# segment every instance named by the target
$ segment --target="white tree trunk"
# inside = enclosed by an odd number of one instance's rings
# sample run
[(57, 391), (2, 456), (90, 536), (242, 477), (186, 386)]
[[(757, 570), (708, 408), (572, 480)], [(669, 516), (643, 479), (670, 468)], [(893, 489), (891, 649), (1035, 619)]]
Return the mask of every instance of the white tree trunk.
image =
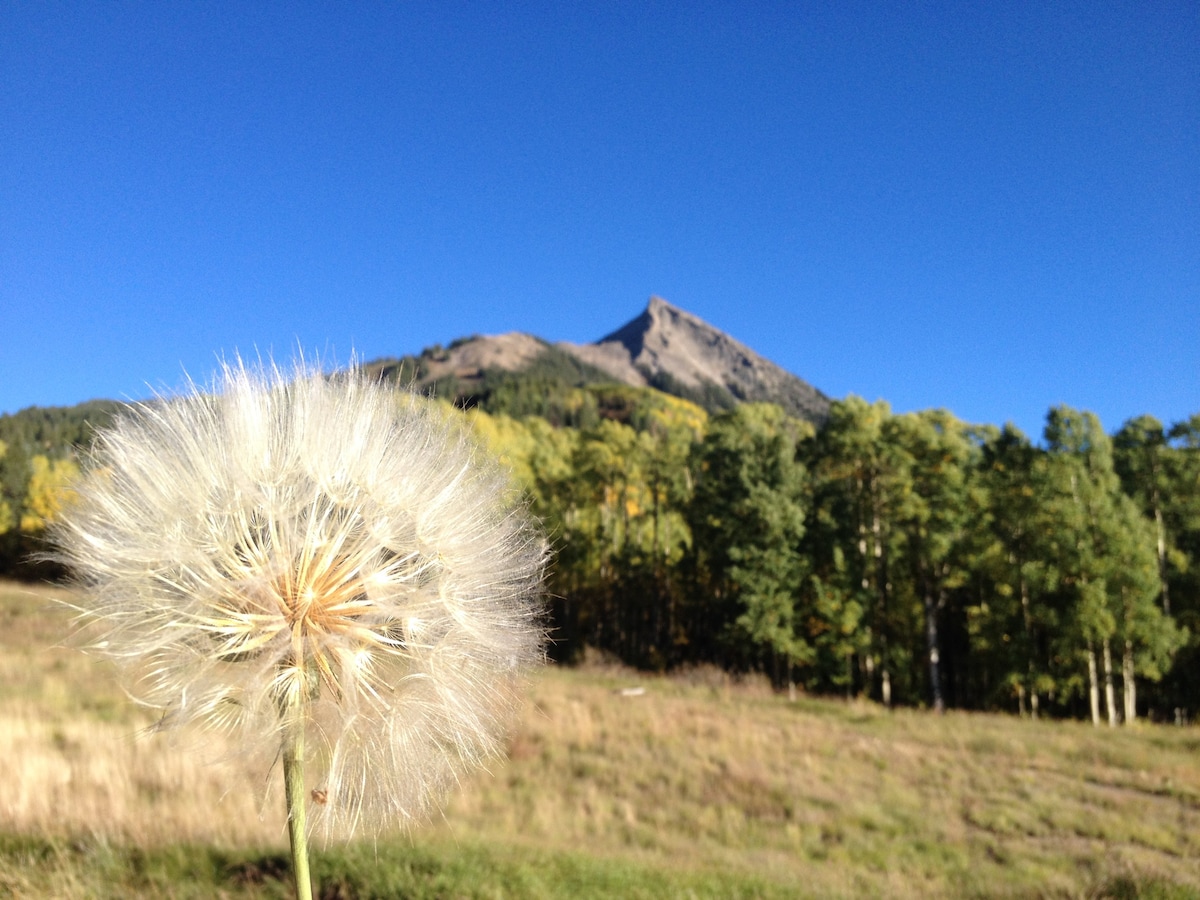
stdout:
[(1127, 724), (1134, 722), (1136, 718), (1136, 687), (1135, 668), (1132, 643), (1126, 640), (1123, 658), (1123, 685), (1124, 717)]
[(1165, 528), (1156, 490), (1153, 498), (1157, 537), (1157, 550), (1159, 565), (1162, 604), (1164, 613), (1170, 615), (1171, 610), (1170, 605), (1166, 552)]
[(1106, 637), (1102, 643), (1105, 686), (1105, 698), (1108, 723), (1110, 727), (1115, 727), (1118, 723), (1115, 695), (1114, 680), (1112, 668), (1112, 657), (1110, 640)]
[(1089, 683), (1089, 697), (1092, 722), (1094, 726), (1098, 726), (1101, 720), (1100, 715), (1099, 690), (1097, 662), (1095, 651), (1089, 640), (1087, 652)]

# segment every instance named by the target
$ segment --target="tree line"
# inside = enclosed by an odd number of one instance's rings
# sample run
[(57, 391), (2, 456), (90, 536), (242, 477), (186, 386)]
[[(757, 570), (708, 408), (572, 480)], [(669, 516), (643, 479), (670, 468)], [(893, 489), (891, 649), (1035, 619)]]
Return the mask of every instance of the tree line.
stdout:
[(881, 702), (1089, 717), (1098, 724), (1187, 715), (1196, 703), (1200, 654), (1200, 415), (1167, 428), (1148, 415), (1131, 420), (1110, 437), (1093, 414), (1061, 406), (1049, 411), (1040, 445), (1011, 427), (973, 426), (942, 410), (893, 415), (886, 402), (836, 401), (820, 426), (789, 417), (771, 404), (746, 404), (710, 418), (692, 404), (659, 395), (626, 421), (609, 418), (586, 428), (554, 428), (543, 420), (472, 412), (475, 426), (511, 464), (558, 548), (551, 579), (560, 656), (570, 658), (586, 646), (599, 647), (638, 667), (664, 669), (698, 663), (766, 672), (778, 687), (871, 696)]
[[(593, 646), (637, 667), (662, 670), (697, 664), (766, 673), (778, 688), (868, 696), (886, 704), (1009, 710), (1025, 715), (1077, 716), (1114, 724), (1147, 715), (1164, 720), (1191, 715), (1200, 680), (1200, 414), (1166, 427), (1148, 415), (1132, 419), (1110, 436), (1093, 414), (1063, 406), (1050, 409), (1039, 444), (1012, 428), (965, 424), (943, 409), (903, 414), (853, 396), (836, 402), (820, 425), (790, 417), (771, 404), (744, 404), (711, 416), (694, 403), (650, 390), (596, 385), (555, 390), (552, 416), (527, 414), (530, 398), (507, 386), (520, 403), (461, 404), (435, 400), (507, 463), (556, 550), (549, 577), (554, 657), (568, 663)], [(68, 502), (79, 453), (119, 406), (102, 404), (0, 417), (0, 566), (18, 572), (45, 524)]]

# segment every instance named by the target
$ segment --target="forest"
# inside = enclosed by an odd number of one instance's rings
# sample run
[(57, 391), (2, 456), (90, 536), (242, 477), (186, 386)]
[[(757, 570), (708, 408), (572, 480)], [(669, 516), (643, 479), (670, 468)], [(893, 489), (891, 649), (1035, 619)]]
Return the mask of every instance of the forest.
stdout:
[[(1149, 415), (1132, 418), (1110, 435), (1093, 414), (1061, 405), (1050, 410), (1038, 442), (1014, 428), (967, 424), (943, 409), (896, 415), (885, 401), (839, 400), (819, 424), (791, 417), (775, 405), (759, 403), (710, 408), (654, 390), (602, 384), (572, 385), (552, 376), (523, 380), (494, 375), (468, 394), (434, 390), (430, 399), (508, 466), (555, 548), (548, 584), (553, 658), (566, 664), (596, 652), (649, 671), (710, 665), (732, 672), (763, 672), (780, 691), (869, 697), (885, 705), (1002, 710), (1025, 716), (1075, 717), (1116, 726), (1142, 717), (1183, 723), (1195, 714), (1200, 694), (1200, 414), (1166, 426)], [(0, 572), (39, 579), (60, 574), (31, 562), (46, 524), (70, 502), (70, 489), (94, 432), (120, 411), (121, 403), (96, 402), (68, 408), (30, 409), (0, 417)]]

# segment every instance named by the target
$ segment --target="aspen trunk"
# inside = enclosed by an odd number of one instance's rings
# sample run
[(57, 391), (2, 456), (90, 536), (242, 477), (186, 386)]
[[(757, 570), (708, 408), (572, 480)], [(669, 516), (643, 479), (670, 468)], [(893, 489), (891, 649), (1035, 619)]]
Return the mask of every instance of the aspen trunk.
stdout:
[(1111, 644), (1109, 639), (1105, 638), (1102, 645), (1105, 686), (1105, 698), (1108, 723), (1110, 727), (1114, 727), (1118, 724), (1112, 664)]
[(1123, 658), (1123, 669), (1122, 673), (1123, 681), (1124, 717), (1126, 724), (1133, 723), (1136, 719), (1136, 686), (1134, 661), (1132, 643), (1126, 640)]
[(887, 566), (887, 558), (884, 551), (882, 534), (883, 528), (878, 506), (878, 500), (874, 499), (873, 504), (872, 525), (873, 553), (876, 565), (875, 579), (878, 601), (881, 680), (881, 698), (884, 705), (890, 708), (892, 704), (892, 693), (890, 675), (890, 659), (887, 623), (890, 585)]
[(1038, 695), (1034, 686), (1035, 660), (1034, 640), (1029, 590), (1022, 566), (1014, 557), (1013, 562), (1017, 564), (1017, 568), (1023, 618), (1027, 657), (1026, 661), (1030, 695), (1030, 713), (1033, 720), (1038, 720)]
[(941, 688), (938, 622), (938, 603), (934, 596), (929, 573), (922, 561), (920, 567), (925, 617), (927, 660), (931, 691), (931, 697), (934, 710), (940, 714), (944, 712), (945, 704)]
[(1089, 640), (1087, 652), (1089, 683), (1089, 698), (1092, 723), (1097, 727), (1100, 723), (1100, 713), (1098, 671), (1095, 649)]
[(1168, 616), (1171, 612), (1167, 566), (1165, 527), (1161, 510), (1159, 506), (1157, 491), (1154, 492), (1154, 511), (1157, 539), (1157, 550), (1163, 612)]

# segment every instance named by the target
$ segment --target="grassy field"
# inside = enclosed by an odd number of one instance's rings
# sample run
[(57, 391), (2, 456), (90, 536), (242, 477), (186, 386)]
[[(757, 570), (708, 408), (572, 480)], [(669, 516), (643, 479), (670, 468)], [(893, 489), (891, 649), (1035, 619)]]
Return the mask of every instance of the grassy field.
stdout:
[[(462, 787), (439, 822), (411, 834), (315, 848), (315, 870), (326, 898), (407, 897), (1200, 897), (1200, 730), (1147, 725), (1114, 731), (1077, 723), (1023, 721), (1003, 716), (886, 711), (870, 703), (777, 697), (759, 683), (733, 684), (714, 671), (667, 679), (594, 667), (577, 670), (547, 669), (535, 682), (510, 758)], [(290, 888), (280, 791), (274, 783), (211, 747), (202, 755), (182, 740), (135, 736), (155, 719), (125, 699), (109, 667), (65, 647), (70, 616), (49, 602), (55, 590), (0, 584), (0, 897), (288, 897)]]

